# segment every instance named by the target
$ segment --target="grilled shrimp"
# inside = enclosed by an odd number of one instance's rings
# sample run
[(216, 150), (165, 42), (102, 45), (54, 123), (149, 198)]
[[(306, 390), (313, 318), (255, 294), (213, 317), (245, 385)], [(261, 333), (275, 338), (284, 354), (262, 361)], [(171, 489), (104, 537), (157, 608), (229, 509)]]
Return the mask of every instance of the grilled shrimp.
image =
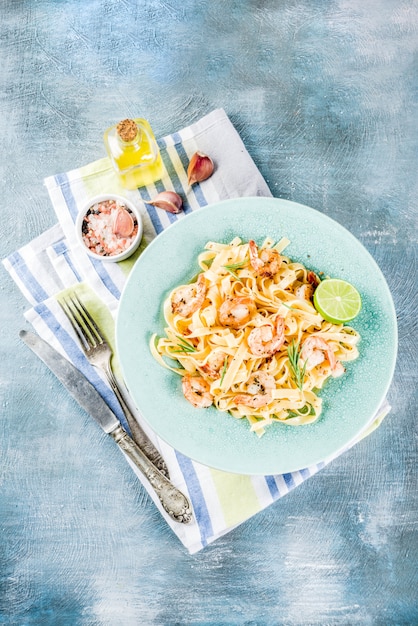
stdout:
[(301, 361), (307, 363), (307, 369), (310, 370), (322, 363), (326, 358), (330, 365), (332, 376), (335, 377), (341, 376), (344, 372), (344, 368), (341, 363), (337, 361), (330, 345), (323, 339), (317, 336), (310, 336), (304, 341), (301, 352)]
[(193, 376), (187, 373), (182, 380), (182, 388), (185, 398), (196, 408), (207, 408), (213, 404), (213, 397), (210, 391), (210, 385), (200, 376)]
[(252, 329), (248, 337), (248, 344), (252, 354), (258, 357), (270, 357), (279, 350), (285, 341), (284, 326), (284, 320), (281, 316), (277, 316), (274, 326), (269, 324), (264, 325)]
[(300, 284), (295, 288), (294, 293), (296, 297), (307, 300), (311, 300), (314, 294), (315, 289), (320, 284), (320, 280), (316, 274), (311, 270), (309, 270), (306, 277), (308, 282)]
[(238, 394), (234, 398), (235, 403), (245, 405), (254, 408), (259, 408), (268, 404), (272, 399), (272, 392), (275, 387), (275, 380), (273, 376), (264, 371), (259, 371), (252, 374), (248, 380), (246, 389), (247, 393)]
[(206, 292), (206, 282), (203, 274), (199, 274), (197, 281), (194, 283), (181, 287), (173, 293), (171, 303), (173, 312), (183, 317), (188, 317), (198, 310), (205, 300)]
[(205, 364), (199, 368), (208, 376), (212, 378), (219, 378), (221, 374), (221, 370), (223, 369), (225, 363), (225, 359), (227, 359), (227, 355), (223, 352), (212, 352), (208, 358)]
[(314, 294), (314, 286), (310, 283), (305, 283), (300, 285), (295, 289), (294, 293), (296, 297), (302, 299), (310, 301), (312, 298)]
[(258, 248), (254, 240), (249, 240), (249, 246), (250, 262), (257, 275), (266, 278), (273, 278), (275, 274), (279, 271), (281, 264), (281, 258), (277, 250), (271, 249), (264, 249), (258, 254)]
[(227, 298), (222, 304), (219, 309), (218, 315), (220, 324), (236, 329), (238, 329), (250, 320), (252, 316), (256, 311), (256, 305), (250, 296), (238, 296), (233, 298)]

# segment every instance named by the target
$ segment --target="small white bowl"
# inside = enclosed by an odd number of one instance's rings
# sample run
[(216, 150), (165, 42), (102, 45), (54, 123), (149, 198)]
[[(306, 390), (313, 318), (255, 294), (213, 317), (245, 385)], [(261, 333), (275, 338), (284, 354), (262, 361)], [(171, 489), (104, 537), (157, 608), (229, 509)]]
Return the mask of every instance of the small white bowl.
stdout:
[[(117, 262), (125, 259), (132, 255), (138, 247), (142, 238), (143, 232), (143, 225), (140, 213), (136, 207), (127, 199), (117, 195), (111, 194), (103, 194), (91, 198), (84, 206), (77, 216), (75, 227), (77, 236), (80, 243), (88, 255), (96, 259), (103, 261)], [(130, 212), (136, 226), (137, 224), (137, 230), (133, 236), (127, 237), (119, 236), (112, 231), (112, 221), (111, 217), (112, 213), (101, 212), (97, 214), (97, 220), (96, 229), (91, 228), (92, 234), (100, 228), (104, 234), (107, 242), (111, 244), (119, 245), (122, 249), (113, 253), (108, 252), (104, 250), (100, 251), (89, 246), (86, 240), (86, 233), (89, 228), (89, 224), (85, 219), (88, 214), (91, 213), (94, 206), (107, 202), (115, 201), (119, 207), (124, 208)]]

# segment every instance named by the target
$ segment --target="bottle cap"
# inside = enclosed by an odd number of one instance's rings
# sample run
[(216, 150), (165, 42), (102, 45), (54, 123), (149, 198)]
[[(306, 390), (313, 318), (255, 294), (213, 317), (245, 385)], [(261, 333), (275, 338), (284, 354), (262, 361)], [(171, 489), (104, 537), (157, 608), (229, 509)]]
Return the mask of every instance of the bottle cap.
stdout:
[(116, 129), (117, 133), (121, 139), (125, 142), (129, 142), (134, 140), (138, 133), (138, 128), (136, 122), (132, 119), (125, 119), (118, 123)]

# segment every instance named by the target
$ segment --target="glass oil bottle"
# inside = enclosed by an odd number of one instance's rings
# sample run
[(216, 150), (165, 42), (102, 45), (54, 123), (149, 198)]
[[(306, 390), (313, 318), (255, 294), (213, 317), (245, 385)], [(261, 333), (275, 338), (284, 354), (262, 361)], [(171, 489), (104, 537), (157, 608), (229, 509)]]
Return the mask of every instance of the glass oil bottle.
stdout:
[(150, 184), (162, 177), (163, 173), (163, 164), (158, 146), (149, 122), (141, 118), (123, 120), (105, 131), (104, 136), (104, 143), (111, 162), (122, 186), (128, 189), (133, 189)]

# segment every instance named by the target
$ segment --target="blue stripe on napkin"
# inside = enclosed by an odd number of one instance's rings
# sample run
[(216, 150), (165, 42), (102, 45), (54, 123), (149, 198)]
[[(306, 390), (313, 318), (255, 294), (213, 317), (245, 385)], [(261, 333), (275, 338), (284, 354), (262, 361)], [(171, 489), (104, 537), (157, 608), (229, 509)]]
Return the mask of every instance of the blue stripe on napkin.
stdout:
[(52, 245), (52, 249), (54, 250), (56, 254), (64, 257), (67, 264), (73, 273), (75, 277), (78, 282), (82, 282), (82, 278), (75, 267), (70, 255), (68, 251), (68, 247), (66, 241), (60, 241)]
[[(150, 204), (146, 204), (146, 209), (151, 221), (154, 228), (156, 234), (160, 234), (164, 229), (162, 224), (157, 210), (154, 206)], [(144, 187), (141, 191), (141, 196), (144, 202), (146, 203), (150, 201), (151, 197), (146, 188)]]
[(280, 497), (280, 493), (275, 479), (274, 476), (268, 475), (269, 476), (265, 476), (265, 480), (273, 500), (275, 500)]
[[(183, 164), (187, 164), (189, 163), (189, 157), (185, 150), (183, 145), (181, 142), (181, 137), (177, 132), (172, 135), (176, 144), (176, 149), (178, 153)], [(199, 183), (193, 185), (193, 191), (200, 208), (208, 204), (201, 187)], [(187, 165), (186, 165), (185, 169), (187, 170)]]
[(18, 277), (28, 290), (36, 302), (41, 302), (49, 297), (48, 295), (42, 287), (29, 269), (25, 261), (19, 252), (15, 252), (8, 256), (8, 260)]
[(67, 174), (63, 173), (55, 176), (54, 178), (57, 185), (60, 188), (66, 204), (69, 210), (71, 216), (74, 222), (75, 222), (78, 212), (78, 208), (71, 190), (70, 183)]
[(192, 461), (187, 457), (176, 451), (176, 457), (180, 468), (184, 476), (187, 477), (187, 485), (194, 512), (200, 531), (202, 547), (206, 546), (208, 544), (208, 540), (214, 535), (211, 520), (204, 495)]

